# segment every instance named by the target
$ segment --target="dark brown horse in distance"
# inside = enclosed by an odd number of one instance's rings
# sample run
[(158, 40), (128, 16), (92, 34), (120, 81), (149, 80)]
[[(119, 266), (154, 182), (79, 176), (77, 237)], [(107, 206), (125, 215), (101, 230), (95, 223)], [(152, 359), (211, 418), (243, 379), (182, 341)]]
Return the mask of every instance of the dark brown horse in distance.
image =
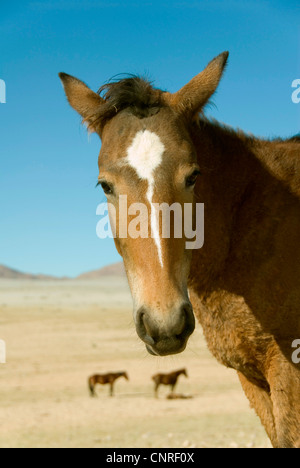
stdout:
[(179, 369), (181, 370), (174, 371), (170, 373), (158, 373), (153, 376), (152, 377), (153, 382), (154, 380), (155, 385), (154, 389), (156, 398), (158, 395), (158, 389), (161, 384), (165, 385), (169, 385), (171, 387), (171, 391), (173, 394), (178, 379), (180, 375), (185, 375), (183, 376), (188, 377), (186, 369)]
[[(123, 259), (134, 302), (134, 316), (137, 332), (151, 354), (158, 356), (178, 353), (184, 350), (195, 325), (194, 313), (202, 326), (209, 349), (222, 364), (237, 371), (245, 393), (261, 419), (274, 447), (300, 447), (300, 365), (294, 357), (294, 344), (300, 337), (300, 138), (263, 140), (205, 118), (203, 110), (217, 88), (227, 62), (228, 52), (224, 52), (210, 62), (204, 70), (174, 94), (154, 88), (148, 81), (138, 77), (131, 77), (108, 83), (97, 94), (79, 80), (66, 74), (60, 74), (69, 103), (82, 116), (90, 131), (98, 134), (102, 141), (99, 159), (99, 182), (107, 196), (109, 211), (114, 226), (116, 247)], [(148, 223), (139, 235), (124, 235), (123, 215), (115, 217), (123, 203), (121, 196), (126, 196), (132, 213), (138, 203), (148, 208)], [(193, 206), (185, 220), (193, 222), (194, 238), (190, 229), (179, 235), (164, 236), (165, 224), (160, 222), (162, 205), (171, 208), (173, 204), (180, 209), (171, 213), (173, 225), (182, 226), (182, 212), (186, 206)], [(204, 245), (197, 233), (203, 228), (203, 221), (198, 228), (197, 215), (200, 202), (205, 205)], [(132, 216), (128, 216), (127, 223), (131, 222)]]
[(110, 388), (110, 396), (114, 396), (114, 384), (117, 379), (123, 376), (126, 380), (130, 380), (126, 372), (116, 372), (118, 373), (96, 374), (88, 378), (88, 384), (91, 396), (96, 396), (95, 389), (95, 385), (97, 384), (106, 385), (104, 384), (109, 384)]

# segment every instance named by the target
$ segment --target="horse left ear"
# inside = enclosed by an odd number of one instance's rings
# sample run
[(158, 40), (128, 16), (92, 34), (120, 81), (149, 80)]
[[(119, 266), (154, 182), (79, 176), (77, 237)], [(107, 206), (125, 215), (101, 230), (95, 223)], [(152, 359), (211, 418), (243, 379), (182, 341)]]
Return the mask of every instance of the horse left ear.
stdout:
[(207, 102), (216, 90), (226, 65), (229, 53), (227, 51), (222, 53), (213, 59), (201, 73), (196, 76), (187, 84), (177, 92), (173, 94), (166, 93), (166, 99), (168, 102), (177, 112), (185, 114), (190, 117), (194, 117)]

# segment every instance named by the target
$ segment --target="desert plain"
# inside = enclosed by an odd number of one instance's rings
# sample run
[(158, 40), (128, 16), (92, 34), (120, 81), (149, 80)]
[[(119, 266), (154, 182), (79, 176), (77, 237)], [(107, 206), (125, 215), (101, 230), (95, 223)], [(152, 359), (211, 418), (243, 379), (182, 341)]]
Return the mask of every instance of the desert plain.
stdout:
[[(208, 350), (199, 324), (190, 339), (187, 349), (181, 354), (162, 358), (150, 356), (136, 334), (132, 316), (132, 304), (130, 294), (125, 277), (106, 276), (98, 279), (64, 280), (0, 279), (0, 339), (6, 342), (6, 364), (0, 364), (0, 448), (112, 448), (135, 447), (165, 448), (214, 447), (234, 448), (271, 447), (270, 443), (258, 418), (249, 405), (235, 372), (222, 366), (213, 358)], [(152, 375), (158, 372), (169, 372), (184, 367), (188, 370), (188, 379), (181, 375), (175, 392), (191, 398), (172, 400), (166, 399), (170, 388), (160, 387), (158, 399), (154, 398)], [(121, 379), (116, 382), (114, 398), (109, 396), (107, 386), (97, 386), (97, 398), (90, 398), (86, 381), (91, 374), (125, 370), (129, 375), (129, 381)]]

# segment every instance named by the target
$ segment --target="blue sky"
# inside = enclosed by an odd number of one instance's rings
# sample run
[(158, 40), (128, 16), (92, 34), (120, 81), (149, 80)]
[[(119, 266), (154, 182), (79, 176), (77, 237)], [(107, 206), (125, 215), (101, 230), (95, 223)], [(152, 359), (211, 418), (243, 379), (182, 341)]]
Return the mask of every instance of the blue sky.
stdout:
[(174, 92), (203, 69), (210, 60), (224, 50), (230, 50), (229, 64), (214, 100), (216, 107), (208, 110), (208, 114), (223, 122), (260, 136), (272, 137), (276, 136), (287, 137), (300, 132), (300, 104), (291, 103), (292, 81), (300, 77), (300, 18), (299, 1), (194, 1), (98, 1), (94, 0), (22, 1), (2, 2), (0, 24), (0, 79), (5, 80), (7, 89), (7, 104), (0, 104), (0, 263), (29, 272), (72, 276), (120, 260), (112, 240), (99, 240), (96, 236), (96, 206), (105, 199), (100, 189), (94, 189), (97, 178), (97, 158), (100, 148), (100, 141), (96, 135), (92, 135), (89, 142), (85, 128), (80, 126), (80, 117), (67, 105), (57, 73), (61, 71), (77, 76), (95, 90), (115, 74), (124, 73), (147, 74), (157, 86)]

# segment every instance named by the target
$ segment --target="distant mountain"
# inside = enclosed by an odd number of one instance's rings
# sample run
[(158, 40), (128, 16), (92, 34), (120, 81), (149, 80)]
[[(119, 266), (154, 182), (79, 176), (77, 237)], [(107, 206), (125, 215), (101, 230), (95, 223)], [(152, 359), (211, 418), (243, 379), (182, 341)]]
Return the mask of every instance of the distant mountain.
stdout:
[(19, 271), (5, 266), (4, 265), (0, 265), (0, 280), (1, 278), (8, 279), (31, 279), (35, 280), (44, 279), (55, 279), (55, 277), (40, 274), (36, 275), (31, 274), (22, 272)]
[[(109, 265), (97, 270), (84, 273), (74, 279), (87, 280), (100, 278), (106, 276), (114, 276), (116, 277), (125, 276), (125, 271), (123, 261), (115, 264)], [(0, 265), (0, 279), (10, 279), (39, 280), (55, 280), (62, 279), (64, 280), (71, 279), (66, 277), (62, 278), (55, 277), (53, 276), (40, 274), (36, 275), (28, 273), (21, 272), (3, 265)]]
[(114, 264), (106, 266), (100, 269), (85, 273), (84, 273), (80, 275), (75, 279), (96, 279), (105, 276), (125, 276), (125, 270), (123, 262), (119, 262)]

